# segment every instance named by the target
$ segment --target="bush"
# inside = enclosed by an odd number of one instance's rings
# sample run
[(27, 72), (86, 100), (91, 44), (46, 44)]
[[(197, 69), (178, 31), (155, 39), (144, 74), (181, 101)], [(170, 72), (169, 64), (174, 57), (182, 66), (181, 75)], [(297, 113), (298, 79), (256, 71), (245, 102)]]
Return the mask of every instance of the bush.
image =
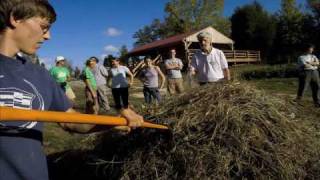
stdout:
[(246, 80), (256, 79), (275, 78), (289, 78), (298, 77), (298, 73), (297, 69), (295, 65), (286, 65), (266, 66), (259, 66), (255, 65), (257, 66), (250, 66), (243, 68), (234, 68), (235, 73), (234, 75), (238, 78)]

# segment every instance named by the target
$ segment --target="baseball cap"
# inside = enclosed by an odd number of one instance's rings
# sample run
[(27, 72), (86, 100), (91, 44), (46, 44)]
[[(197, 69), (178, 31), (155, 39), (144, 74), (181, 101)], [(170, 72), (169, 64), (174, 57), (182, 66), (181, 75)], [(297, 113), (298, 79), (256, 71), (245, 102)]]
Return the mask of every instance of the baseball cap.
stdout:
[(57, 56), (55, 60), (56, 64), (57, 63), (60, 61), (64, 61), (66, 59), (62, 56)]

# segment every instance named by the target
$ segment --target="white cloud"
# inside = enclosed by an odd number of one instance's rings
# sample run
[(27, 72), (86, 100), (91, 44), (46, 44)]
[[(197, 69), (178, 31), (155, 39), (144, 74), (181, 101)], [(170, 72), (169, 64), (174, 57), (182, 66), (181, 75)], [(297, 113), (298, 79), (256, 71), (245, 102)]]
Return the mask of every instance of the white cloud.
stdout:
[(111, 53), (111, 54), (119, 52), (119, 48), (116, 47), (112, 45), (108, 45), (104, 47), (104, 51), (107, 53)]
[(122, 31), (119, 30), (113, 27), (109, 27), (106, 32), (106, 35), (112, 37), (118, 36), (122, 34)]

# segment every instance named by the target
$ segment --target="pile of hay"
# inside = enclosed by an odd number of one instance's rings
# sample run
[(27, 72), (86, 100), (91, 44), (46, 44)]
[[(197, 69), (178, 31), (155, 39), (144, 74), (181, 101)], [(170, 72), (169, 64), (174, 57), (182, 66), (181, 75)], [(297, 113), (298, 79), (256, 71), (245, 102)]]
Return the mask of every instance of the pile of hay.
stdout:
[(296, 105), (285, 100), (270, 96), (244, 84), (231, 83), (205, 86), (200, 87), (169, 101), (159, 109), (155, 115), (158, 122), (167, 123), (172, 128), (171, 133), (157, 130), (138, 130), (127, 136), (111, 134), (98, 138), (99, 145), (93, 151), (94, 157), (86, 158), (87, 163), (95, 167), (95, 177), (115, 179), (236, 179), (240, 178), (255, 179), (320, 179), (320, 138), (311, 122), (304, 119)]

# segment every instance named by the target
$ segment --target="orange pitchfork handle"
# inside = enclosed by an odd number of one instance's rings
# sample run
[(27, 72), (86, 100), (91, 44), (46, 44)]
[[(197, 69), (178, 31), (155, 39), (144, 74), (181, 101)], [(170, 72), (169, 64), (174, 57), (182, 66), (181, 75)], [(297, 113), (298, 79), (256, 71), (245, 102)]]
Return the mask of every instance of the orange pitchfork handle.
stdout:
[[(48, 111), (28, 110), (24, 110), (7, 107), (0, 107), (0, 121), (33, 121), (46, 122), (69, 123), (94, 124), (106, 125), (115, 126), (128, 126), (126, 118), (110, 116), (94, 115), (74, 113), (58, 112)], [(142, 127), (149, 128), (164, 129), (168, 129), (168, 127), (163, 125), (156, 124), (148, 122), (143, 122)]]

